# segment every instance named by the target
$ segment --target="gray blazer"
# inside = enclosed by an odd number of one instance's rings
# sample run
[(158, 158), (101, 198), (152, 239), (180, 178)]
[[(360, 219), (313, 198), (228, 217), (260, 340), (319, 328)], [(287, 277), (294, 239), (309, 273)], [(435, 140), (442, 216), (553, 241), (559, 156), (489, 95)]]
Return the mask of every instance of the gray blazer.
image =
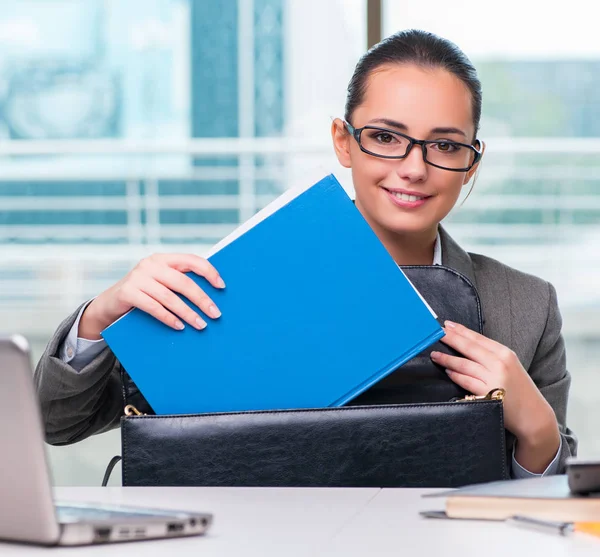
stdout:
[[(440, 227), (443, 264), (460, 272), (473, 282), (480, 295), (484, 320), (484, 334), (513, 350), (555, 412), (562, 437), (559, 471), (563, 471), (566, 458), (576, 453), (577, 440), (566, 424), (567, 401), (571, 377), (566, 368), (565, 347), (561, 332), (562, 322), (557, 303), (556, 293), (552, 285), (538, 278), (516, 270), (485, 256), (467, 253)], [(123, 412), (123, 391), (120, 376), (120, 364), (108, 347), (78, 374), (59, 358), (59, 349), (78, 315), (79, 308), (59, 326), (36, 368), (35, 379), (41, 403), (47, 441), (56, 445), (73, 443), (89, 436), (118, 426)], [(512, 451), (515, 437), (508, 435), (508, 450)]]

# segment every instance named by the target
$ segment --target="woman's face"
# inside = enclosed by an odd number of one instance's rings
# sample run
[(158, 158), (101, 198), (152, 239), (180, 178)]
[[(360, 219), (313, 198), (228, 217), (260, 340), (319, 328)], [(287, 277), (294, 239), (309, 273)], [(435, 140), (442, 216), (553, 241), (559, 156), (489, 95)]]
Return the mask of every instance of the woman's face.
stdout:
[[(467, 172), (453, 172), (425, 164), (421, 147), (416, 144), (405, 159), (382, 159), (363, 152), (357, 142), (345, 129), (342, 120), (336, 120), (332, 128), (334, 144), (339, 161), (343, 166), (351, 168), (356, 195), (356, 204), (372, 227), (397, 234), (433, 232), (455, 204), (462, 188), (470, 179), (475, 171), (475, 167)], [(355, 128), (371, 125), (399, 132), (420, 140), (443, 140), (471, 144), (475, 133), (472, 115), (472, 102), (471, 93), (463, 82), (447, 71), (439, 68), (427, 69), (408, 64), (380, 67), (369, 76), (363, 101), (353, 113), (350, 124)], [(394, 137), (367, 130), (363, 130), (363, 145), (370, 133), (372, 140), (389, 144)], [(474, 160), (467, 155), (467, 166)]]

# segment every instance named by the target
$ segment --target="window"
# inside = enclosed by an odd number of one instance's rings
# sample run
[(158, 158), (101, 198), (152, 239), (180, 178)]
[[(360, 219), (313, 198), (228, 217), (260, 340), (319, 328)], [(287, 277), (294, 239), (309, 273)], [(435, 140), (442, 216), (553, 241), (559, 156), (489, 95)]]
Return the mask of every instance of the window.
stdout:
[[(346, 84), (366, 43), (365, 0), (219, 0), (5, 0), (0, 18), (0, 199), (0, 328), (6, 333), (19, 331), (27, 335), (33, 347), (33, 361), (37, 361), (58, 323), (80, 305), (118, 280), (141, 258), (158, 250), (187, 251), (200, 254), (288, 187), (323, 177), (337, 167), (329, 139), (330, 118), (343, 114)], [(119, 436), (113, 431), (71, 447), (50, 450), (57, 484), (96, 484), (110, 456), (119, 452)]]

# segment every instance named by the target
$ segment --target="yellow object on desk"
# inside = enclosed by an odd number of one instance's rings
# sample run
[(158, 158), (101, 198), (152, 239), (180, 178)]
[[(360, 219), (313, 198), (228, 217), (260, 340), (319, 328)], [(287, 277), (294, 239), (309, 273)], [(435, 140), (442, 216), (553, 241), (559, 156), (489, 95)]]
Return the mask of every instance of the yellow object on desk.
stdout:
[(581, 522), (573, 524), (573, 530), (576, 532), (580, 532), (600, 537), (600, 522)]
[(557, 522), (542, 520), (525, 516), (514, 516), (506, 520), (510, 523), (521, 527), (543, 531), (548, 531), (557, 533), (564, 536), (572, 534), (574, 532), (579, 532), (595, 536), (600, 538), (600, 522), (596, 521), (592, 522)]

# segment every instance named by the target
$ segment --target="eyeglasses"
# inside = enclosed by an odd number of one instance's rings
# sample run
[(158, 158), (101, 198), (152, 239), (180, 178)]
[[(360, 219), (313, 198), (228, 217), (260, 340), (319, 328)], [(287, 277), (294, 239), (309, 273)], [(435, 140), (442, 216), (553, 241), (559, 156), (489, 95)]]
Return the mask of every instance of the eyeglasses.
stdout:
[[(396, 131), (372, 126), (365, 126), (361, 128), (354, 128), (349, 122), (344, 122), (347, 129), (354, 137), (362, 151), (373, 156), (386, 159), (403, 159), (407, 157), (415, 144), (421, 146), (424, 162), (432, 166), (446, 170), (460, 172), (469, 171), (481, 158), (482, 154), (481, 150), (472, 145), (446, 140), (418, 140)], [(480, 148), (480, 140), (475, 140)]]

